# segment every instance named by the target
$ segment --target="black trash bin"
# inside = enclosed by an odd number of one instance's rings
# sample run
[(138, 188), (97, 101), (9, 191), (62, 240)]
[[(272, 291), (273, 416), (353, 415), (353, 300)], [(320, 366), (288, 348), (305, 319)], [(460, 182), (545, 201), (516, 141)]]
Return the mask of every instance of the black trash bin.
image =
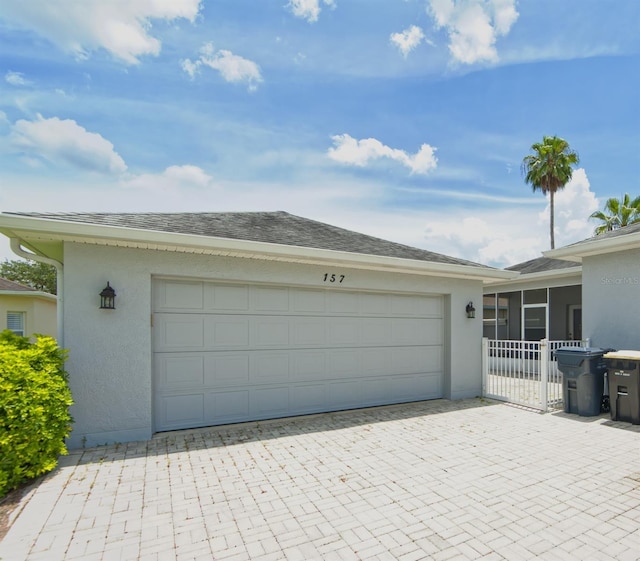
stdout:
[(611, 419), (617, 421), (625, 421), (634, 424), (640, 424), (640, 351), (621, 350), (614, 352), (609, 352), (604, 355), (608, 368), (608, 379), (611, 410)]
[(563, 373), (563, 390), (564, 412), (575, 413), (581, 416), (595, 416), (600, 414), (604, 385), (604, 375), (607, 370), (607, 365), (603, 357), (607, 350), (593, 347), (561, 347), (555, 351), (558, 368)]

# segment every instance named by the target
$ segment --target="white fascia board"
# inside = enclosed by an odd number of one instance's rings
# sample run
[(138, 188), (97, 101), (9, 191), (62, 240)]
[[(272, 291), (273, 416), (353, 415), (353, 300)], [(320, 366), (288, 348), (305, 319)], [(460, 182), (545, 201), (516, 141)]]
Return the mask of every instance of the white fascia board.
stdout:
[(481, 280), (500, 279), (504, 280), (516, 277), (517, 273), (486, 267), (476, 267), (457, 264), (440, 263), (297, 246), (159, 231), (90, 224), (30, 217), (14, 216), (0, 214), (0, 231), (10, 237), (18, 237), (24, 240), (54, 240), (144, 249), (148, 249), (250, 258), (311, 264), (332, 264), (364, 269)]
[(582, 283), (582, 267), (578, 264), (577, 266), (556, 270), (525, 274), (521, 274), (516, 278), (506, 282), (497, 281), (485, 283), (484, 289), (485, 293), (501, 292), (503, 291), (507, 292), (514, 289), (518, 289), (523, 285), (538, 285), (543, 288), (547, 285), (551, 287), (563, 286), (562, 280), (567, 279), (571, 279), (565, 284), (568, 286)]
[(581, 262), (582, 258), (602, 254), (618, 252), (640, 248), (640, 232), (636, 233), (605, 238), (595, 238), (572, 245), (542, 252), (545, 257)]
[(4, 290), (0, 290), (0, 296), (7, 296), (26, 297), (39, 298), (52, 301), (57, 301), (57, 296), (45, 292), (39, 291), (18, 291)]

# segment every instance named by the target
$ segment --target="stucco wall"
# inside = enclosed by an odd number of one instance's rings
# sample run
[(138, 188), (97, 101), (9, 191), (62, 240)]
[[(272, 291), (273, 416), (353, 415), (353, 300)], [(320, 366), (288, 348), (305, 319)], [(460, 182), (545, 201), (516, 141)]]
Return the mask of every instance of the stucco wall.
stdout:
[(25, 319), (25, 335), (31, 337), (34, 333), (48, 335), (55, 337), (57, 324), (56, 306), (56, 302), (30, 296), (21, 296), (0, 294), (0, 330), (6, 330), (7, 312), (23, 312), (26, 314)]
[[(372, 272), (354, 269), (303, 265), (248, 259), (201, 256), (169, 252), (124, 249), (65, 243), (64, 297), (65, 347), (71, 351), (67, 365), (75, 403), (71, 410), (76, 423), (68, 444), (71, 448), (149, 438), (152, 433), (151, 280), (154, 276), (166, 276), (259, 282), (328, 288), (321, 280), (326, 272), (346, 275), (342, 288), (350, 290), (366, 290), (445, 294), (445, 396), (452, 399), (477, 396), (481, 391), (481, 312), (475, 320), (466, 319), (465, 306), (470, 300), (481, 310), (482, 283), (478, 281), (446, 279), (413, 275)], [(108, 280), (116, 292), (116, 310), (99, 310), (99, 294)]]
[(585, 258), (583, 262), (583, 337), (589, 337), (593, 346), (608, 348), (640, 350), (640, 250), (635, 250)]

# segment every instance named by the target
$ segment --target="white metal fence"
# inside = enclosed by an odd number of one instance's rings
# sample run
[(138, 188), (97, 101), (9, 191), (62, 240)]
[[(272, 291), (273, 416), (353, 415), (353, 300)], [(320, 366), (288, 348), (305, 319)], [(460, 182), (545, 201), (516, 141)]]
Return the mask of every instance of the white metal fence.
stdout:
[(553, 351), (563, 346), (584, 346), (582, 341), (546, 341), (494, 340), (483, 337), (483, 396), (519, 404), (545, 411), (562, 407), (562, 374), (558, 369)]

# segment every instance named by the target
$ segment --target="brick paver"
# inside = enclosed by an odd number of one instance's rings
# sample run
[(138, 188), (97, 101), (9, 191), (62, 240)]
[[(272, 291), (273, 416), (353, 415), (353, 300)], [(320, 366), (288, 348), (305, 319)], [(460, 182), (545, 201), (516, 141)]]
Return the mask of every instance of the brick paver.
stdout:
[(57, 561), (296, 560), (520, 560), (640, 560), (640, 426), (611, 421), (606, 415), (590, 418), (561, 413), (543, 414), (506, 404), (479, 399), (451, 402), (443, 400), (282, 420), (161, 434), (148, 441), (72, 451), (34, 490), (0, 546), (1, 561)]

